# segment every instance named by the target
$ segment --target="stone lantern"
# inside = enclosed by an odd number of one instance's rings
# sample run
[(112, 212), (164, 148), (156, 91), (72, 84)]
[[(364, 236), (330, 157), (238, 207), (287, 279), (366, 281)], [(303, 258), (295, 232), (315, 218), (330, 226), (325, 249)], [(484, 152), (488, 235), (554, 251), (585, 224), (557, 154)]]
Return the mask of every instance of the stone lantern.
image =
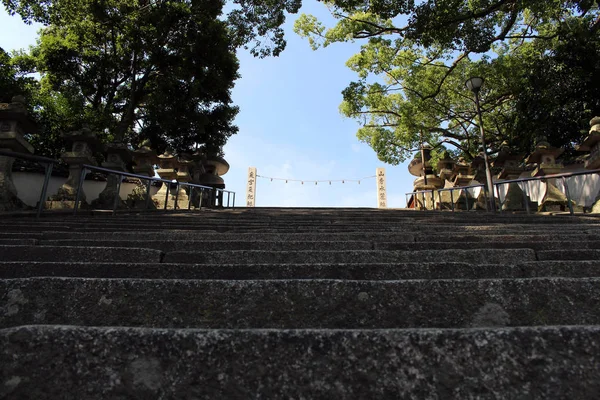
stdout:
[[(501, 149), (496, 158), (493, 162), (492, 167), (502, 169), (497, 177), (497, 181), (518, 179), (524, 170), (521, 164), (524, 154), (512, 150), (507, 142), (501, 143)], [(518, 183), (510, 183), (506, 189), (506, 193), (502, 209), (508, 211), (520, 211), (526, 209), (525, 201), (531, 202), (520, 187)]]
[[(585, 139), (582, 144), (577, 147), (577, 151), (588, 151), (591, 153), (585, 163), (585, 168), (591, 170), (596, 169), (600, 169), (600, 117), (596, 116), (590, 122), (590, 128), (589, 134)], [(593, 203), (591, 210), (592, 213), (600, 213), (600, 192)]]
[[(466, 161), (463, 157), (460, 157), (458, 161), (454, 166), (454, 182), (453, 180), (454, 187), (460, 187), (469, 186), (475, 178), (471, 164)], [(452, 198), (454, 199), (456, 209), (469, 210), (473, 208), (475, 200), (467, 190), (454, 191)]]
[[(190, 169), (193, 165), (193, 161), (180, 158), (177, 165), (177, 181), (182, 183), (186, 183), (191, 181)], [(189, 204), (189, 199), (188, 194), (184, 186), (179, 186), (179, 191), (177, 195), (177, 208), (183, 209), (187, 209)]]
[(585, 164), (585, 168), (590, 170), (595, 169), (600, 169), (600, 117), (594, 117), (590, 122), (590, 128), (589, 134), (584, 140), (582, 144), (577, 147), (577, 151), (587, 151), (591, 153)]
[[(125, 143), (110, 143), (105, 147), (106, 159), (102, 164), (102, 167), (116, 171), (121, 171), (125, 172), (127, 169), (127, 164), (132, 162), (131, 152)], [(114, 206), (115, 197), (120, 195), (116, 192), (119, 188), (119, 174), (109, 174), (107, 177), (107, 182), (105, 187), (97, 199), (92, 202), (92, 207), (99, 209), (112, 209)], [(127, 208), (126, 202), (125, 204), (119, 197), (117, 206), (120, 208)]]
[[(555, 160), (564, 152), (564, 149), (551, 146), (545, 137), (540, 137), (537, 142), (535, 151), (525, 160), (525, 164), (537, 164), (536, 168), (532, 173), (532, 177), (540, 177), (559, 173), (565, 167)], [(567, 198), (556, 186), (555, 179), (546, 179), (546, 191), (538, 207), (538, 211), (553, 211), (560, 210), (564, 211), (568, 204)]]
[[(20, 153), (32, 154), (34, 150), (32, 146), (23, 138), (25, 134), (37, 132), (37, 127), (33, 120), (29, 118), (25, 105), (25, 98), (22, 96), (15, 96), (10, 103), (0, 103), (0, 150), (9, 151)], [(25, 208), (25, 204), (17, 197), (17, 192), (12, 179), (12, 167), (14, 162), (14, 158), (0, 155), (0, 211), (7, 211)]]
[[(166, 150), (163, 154), (158, 156), (159, 169), (156, 171), (161, 178), (170, 181), (177, 180), (177, 172), (178, 164), (176, 156), (172, 154), (170, 150)], [(171, 192), (174, 187), (163, 182), (160, 189), (153, 198), (158, 208), (164, 208), (166, 201), (167, 203), (167, 207), (170, 202), (167, 196), (167, 189), (169, 192), (169, 196), (174, 199), (174, 193)]]
[[(198, 176), (198, 184), (211, 187), (215, 189), (225, 189), (226, 185), (222, 176), (228, 172), (230, 167), (228, 163), (224, 158), (217, 156), (208, 156), (202, 161), (204, 172)], [(223, 197), (221, 192), (218, 193), (214, 190), (210, 194), (205, 191), (203, 202), (209, 206), (223, 206), (226, 201)]]
[[(64, 140), (71, 145), (71, 151), (62, 154), (61, 158), (69, 167), (69, 175), (66, 182), (59, 188), (57, 193), (49, 198), (49, 202), (46, 203), (46, 207), (50, 209), (74, 208), (77, 192), (80, 182), (82, 166), (86, 164), (96, 166), (96, 161), (93, 154), (102, 147), (96, 135), (89, 128), (85, 127), (80, 130), (70, 132), (60, 135)], [(85, 193), (82, 186), (80, 195), (81, 207), (87, 206)]]
[[(452, 185), (451, 181), (453, 180), (454, 176), (454, 166), (456, 163), (450, 156), (450, 152), (446, 151), (443, 154), (442, 159), (438, 161), (437, 167), (439, 174), (440, 179), (444, 182), (444, 187), (451, 187)], [(444, 191), (439, 195), (438, 200), (440, 203), (440, 209), (445, 209), (443, 208), (452, 209), (452, 197), (450, 191)]]
[[(155, 175), (154, 165), (158, 164), (158, 158), (155, 151), (150, 148), (150, 141), (147, 140), (141, 143), (140, 148), (131, 152), (134, 164), (133, 169), (134, 173), (144, 176), (154, 177)], [(146, 206), (147, 187), (148, 181), (144, 181), (140, 180), (132, 192), (127, 199), (127, 205), (133, 208), (138, 207), (145, 208)], [(153, 208), (155, 207), (154, 202), (149, 202), (148, 207)]]
[[(424, 146), (420, 154), (419, 154), (409, 163), (408, 168), (410, 174), (418, 177), (413, 184), (413, 192), (424, 192), (439, 189), (444, 187), (444, 180), (437, 176), (434, 173), (430, 163), (431, 157), (431, 148), (428, 146)], [(434, 209), (437, 198), (429, 192), (421, 195), (415, 194), (415, 204), (424, 209)]]

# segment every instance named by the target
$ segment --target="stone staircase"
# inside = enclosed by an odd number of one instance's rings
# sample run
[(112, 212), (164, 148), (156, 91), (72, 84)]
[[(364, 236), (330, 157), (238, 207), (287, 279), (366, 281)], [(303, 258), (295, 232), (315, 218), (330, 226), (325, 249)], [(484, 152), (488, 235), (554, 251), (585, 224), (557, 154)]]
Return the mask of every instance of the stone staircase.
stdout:
[(467, 399), (599, 399), (600, 391), (600, 220), (592, 217), (500, 215), (360, 209), (239, 209), (190, 213), (130, 215), (48, 215), (41, 219), (3, 216), (0, 237), (0, 398), (21, 399)]

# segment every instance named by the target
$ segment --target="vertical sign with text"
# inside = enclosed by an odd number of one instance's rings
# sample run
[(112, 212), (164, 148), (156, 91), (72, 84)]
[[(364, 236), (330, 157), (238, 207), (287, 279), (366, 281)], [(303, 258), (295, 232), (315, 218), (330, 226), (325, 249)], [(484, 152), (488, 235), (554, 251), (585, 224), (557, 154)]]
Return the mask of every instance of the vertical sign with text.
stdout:
[(386, 183), (385, 168), (377, 168), (376, 171), (377, 195), (377, 200), (378, 208), (387, 208), (387, 200)]
[(248, 172), (247, 184), (246, 207), (255, 207), (256, 191), (256, 187), (257, 171), (256, 167), (249, 167)]

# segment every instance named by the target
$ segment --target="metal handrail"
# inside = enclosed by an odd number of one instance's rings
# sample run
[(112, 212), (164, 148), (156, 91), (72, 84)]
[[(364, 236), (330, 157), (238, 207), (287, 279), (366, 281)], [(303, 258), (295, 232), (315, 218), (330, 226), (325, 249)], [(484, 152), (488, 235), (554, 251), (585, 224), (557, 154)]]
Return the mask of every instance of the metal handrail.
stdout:
[(234, 196), (232, 208), (235, 208), (235, 192), (228, 191), (207, 186), (173, 180), (169, 180), (158, 177), (153, 177), (122, 171), (118, 171), (100, 167), (84, 164), (82, 168), (76, 195), (73, 214), (76, 215), (80, 205), (82, 189), (86, 174), (90, 171), (102, 172), (102, 173), (118, 175), (118, 182), (113, 205), (113, 215), (115, 214), (118, 207), (120, 196), (120, 188), (123, 177), (135, 178), (141, 180), (147, 180), (146, 189), (146, 201), (144, 209), (148, 209), (150, 198), (150, 189), (153, 182), (161, 182), (166, 184), (167, 191), (166, 191), (164, 211), (167, 211), (169, 191), (174, 183), (177, 187), (174, 204), (175, 210), (177, 207), (180, 186), (186, 186), (191, 187), (188, 205), (188, 211), (191, 207), (193, 189), (200, 189), (202, 194), (205, 190), (219, 192), (228, 192), (228, 197), (227, 208), (229, 208), (229, 197), (232, 192)]
[[(551, 179), (561, 179), (565, 189), (565, 193), (570, 214), (573, 215), (574, 211), (570, 196), (570, 193), (566, 179), (572, 177), (586, 175), (600, 174), (600, 169), (596, 169), (592, 170), (587, 170), (564, 173), (547, 175), (535, 177), (529, 177), (498, 181), (493, 183), (498, 194), (498, 199), (500, 199), (499, 193), (499, 186), (507, 184), (534, 181), (543, 181)], [(431, 189), (406, 193), (405, 196), (417, 196), (420, 192), (424, 200), (424, 193), (431, 193), (433, 201), (435, 197), (434, 193), (437, 192), (439, 196), (438, 196), (441, 200), (441, 193), (445, 191), (450, 191), (451, 195), (452, 211), (454, 211), (454, 203), (452, 193), (457, 190), (461, 191), (473, 188), (480, 187), (484, 189), (484, 194), (487, 200), (487, 192), (485, 184), (478, 184), (468, 186), (436, 189)], [(524, 201), (527, 214), (530, 214), (529, 202), (527, 200), (527, 195), (523, 192)], [(499, 205), (500, 212), (502, 212), (503, 203), (501, 201)], [(486, 201), (486, 208), (489, 210)]]
[(36, 218), (40, 217), (45, 204), (45, 200), (50, 179), (54, 165), (60, 163), (60, 161), (45, 157), (28, 154), (3, 150), (0, 149), (0, 156), (3, 156), (22, 159), (39, 163), (43, 165), (45, 169), (44, 180), (36, 213)]

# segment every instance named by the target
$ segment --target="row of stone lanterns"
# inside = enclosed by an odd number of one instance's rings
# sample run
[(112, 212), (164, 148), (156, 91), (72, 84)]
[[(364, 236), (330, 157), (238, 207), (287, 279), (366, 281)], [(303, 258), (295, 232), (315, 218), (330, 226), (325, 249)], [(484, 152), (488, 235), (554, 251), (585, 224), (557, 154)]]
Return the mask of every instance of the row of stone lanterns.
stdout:
[[(132, 151), (122, 144), (102, 145), (94, 133), (87, 128), (63, 134), (63, 138), (71, 148), (60, 156), (69, 167), (69, 175), (65, 183), (59, 188), (57, 193), (49, 197), (45, 208), (73, 208), (80, 185), (82, 166), (87, 165), (97, 166), (94, 153), (103, 152), (107, 155), (102, 167), (116, 171), (126, 171), (127, 165), (133, 161), (133, 171), (141, 176), (155, 177), (154, 165), (158, 164), (161, 168), (156, 171), (162, 179), (183, 183), (187, 182), (224, 190), (225, 184), (221, 176), (228, 172), (229, 166), (225, 160), (219, 157), (209, 157), (198, 152), (177, 157), (170, 152), (157, 156), (156, 152), (150, 148), (148, 140), (142, 144), (139, 149)], [(25, 99), (21, 96), (15, 96), (10, 103), (0, 103), (0, 150), (29, 154), (33, 154), (33, 148), (25, 139), (26, 134), (38, 132), (33, 120), (28, 116), (25, 104)], [(163, 185), (150, 204), (146, 200), (149, 193), (147, 184), (141, 181), (126, 201), (117, 200), (117, 207), (124, 208), (142, 208), (147, 205), (164, 207), (165, 200), (168, 208), (187, 208), (189, 203), (188, 193), (184, 189), (182, 185)], [(0, 155), (0, 211), (6, 211), (27, 208), (18, 197), (12, 178), (12, 166), (15, 158)], [(91, 207), (101, 209), (112, 209), (120, 186), (117, 174), (108, 174), (106, 186), (97, 199), (92, 202)], [(223, 205), (222, 192), (213, 191), (193, 191), (192, 203), (195, 207)], [(84, 190), (79, 194), (83, 207), (88, 206)], [(179, 188), (167, 198), (166, 193), (168, 186)]]
[[(464, 159), (452, 160), (447, 151), (437, 165), (438, 175), (433, 172), (430, 163), (430, 148), (425, 148), (422, 153), (425, 157), (425, 166), (419, 153), (409, 165), (408, 169), (411, 174), (418, 177), (414, 182), (413, 192), (426, 192), (443, 188), (462, 187), (486, 182), (486, 169), (483, 157), (477, 157), (468, 164)], [(564, 149), (551, 146), (545, 137), (537, 139), (535, 150), (522, 162), (525, 155), (512, 149), (504, 142), (496, 158), (491, 164), (494, 169), (500, 169), (499, 174), (493, 177), (495, 182), (520, 178), (525, 170), (525, 165), (535, 166), (530, 177), (542, 177), (560, 173), (565, 166), (556, 160), (564, 151)], [(574, 205), (572, 199), (570, 205), (565, 193), (558, 189), (556, 179), (545, 179), (546, 189), (541, 201), (537, 205), (524, 193), (518, 183), (507, 184), (508, 186), (502, 206), (504, 210), (519, 210), (532, 209), (537, 206), (538, 211), (548, 211), (563, 210)], [(425, 196), (414, 196), (415, 207), (428, 209), (449, 207), (461, 209), (486, 209), (483, 190), (477, 199), (472, 198), (468, 191), (453, 193), (449, 191), (442, 192), (434, 197), (429, 194)], [(596, 117), (590, 121), (591, 129), (589, 135), (577, 149), (591, 153), (585, 163), (585, 168), (591, 170), (600, 168), (600, 117)], [(600, 193), (591, 211), (600, 213)]]

